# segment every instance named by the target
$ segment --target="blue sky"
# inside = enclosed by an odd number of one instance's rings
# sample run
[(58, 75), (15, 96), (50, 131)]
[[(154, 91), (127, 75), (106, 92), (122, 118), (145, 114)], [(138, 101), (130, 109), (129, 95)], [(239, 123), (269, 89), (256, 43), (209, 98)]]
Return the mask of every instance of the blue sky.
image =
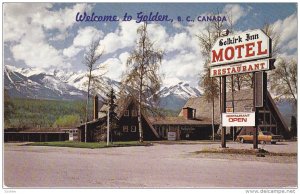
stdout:
[[(176, 22), (177, 16), (194, 18), (219, 11), (223, 16), (232, 12), (235, 31), (239, 32), (251, 29), (262, 28), (265, 23), (274, 24), (274, 31), (281, 34), (281, 40), (280, 45), (281, 49), (280, 56), (297, 59), (297, 3), (245, 3), (241, 4), (235, 3), (95, 3), (91, 4), (57, 3), (4, 3), (3, 11), (4, 64), (20, 67), (28, 67), (52, 71), (56, 69), (62, 69), (68, 71), (86, 71), (85, 67), (82, 63), (83, 55), (87, 47), (93, 38), (100, 38), (100, 50), (104, 49), (104, 54), (98, 63), (107, 64), (107, 76), (113, 79), (120, 80), (121, 73), (125, 70), (126, 59), (134, 47), (136, 39), (136, 30), (140, 24), (134, 21), (138, 12), (142, 12), (146, 14), (158, 12), (173, 19), (173, 23), (169, 22), (149, 22), (149, 34), (157, 47), (166, 51), (162, 63), (161, 74), (164, 75), (163, 81), (165, 85), (175, 84), (180, 81), (185, 81), (195, 86), (198, 81), (198, 76), (203, 68), (203, 60), (196, 36), (206, 28), (209, 22)], [(93, 12), (97, 15), (116, 15), (121, 18), (127, 13), (133, 16), (133, 21), (105, 22), (75, 22), (77, 12), (90, 14)]]

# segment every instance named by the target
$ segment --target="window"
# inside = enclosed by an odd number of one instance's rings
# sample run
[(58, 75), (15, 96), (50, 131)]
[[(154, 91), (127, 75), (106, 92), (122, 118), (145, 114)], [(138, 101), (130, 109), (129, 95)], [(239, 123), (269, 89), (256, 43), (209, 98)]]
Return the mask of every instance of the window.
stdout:
[(136, 126), (131, 126), (131, 132), (136, 132)]
[(137, 116), (137, 111), (133, 109), (132, 112), (132, 116), (134, 116), (132, 117)]
[(124, 125), (126, 126), (123, 126), (123, 132), (128, 132), (128, 126)]
[(129, 110), (126, 110), (124, 114), (124, 116), (129, 116)]

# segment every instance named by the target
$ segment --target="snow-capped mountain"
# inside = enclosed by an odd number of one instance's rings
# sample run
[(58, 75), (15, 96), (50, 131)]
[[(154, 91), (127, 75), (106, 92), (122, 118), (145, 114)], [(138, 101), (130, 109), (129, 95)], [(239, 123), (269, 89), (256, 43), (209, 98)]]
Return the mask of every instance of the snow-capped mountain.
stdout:
[[(10, 96), (15, 97), (31, 98), (48, 99), (86, 99), (86, 92), (87, 88), (86, 84), (88, 80), (86, 73), (78, 72), (66, 72), (62, 70), (56, 70), (47, 72), (33, 68), (19, 68), (9, 65), (4, 65), (4, 76), (5, 88), (8, 92)], [(115, 89), (116, 92), (118, 92), (120, 83), (110, 79), (104, 76), (104, 84)], [(96, 76), (102, 73), (98, 71), (94, 71), (92, 76)], [(98, 93), (100, 98), (106, 95), (103, 93)]]
[(8, 92), (10, 96), (15, 97), (31, 98), (48, 99), (79, 99), (84, 98), (85, 94), (86, 93), (62, 81), (58, 78), (51, 74), (48, 74), (44, 72), (38, 71), (29, 71), (32, 69), (27, 69), (23, 68), (21, 69), (11, 66), (6, 65), (4, 68), (4, 87)]
[(187, 83), (183, 82), (179, 82), (179, 83), (173, 86), (167, 87), (163, 87), (160, 93), (161, 100), (160, 101), (160, 106), (165, 108), (168, 109), (177, 110), (183, 107), (186, 102), (189, 98), (196, 97), (200, 96), (201, 95), (200, 91), (196, 88), (191, 86)]
[[(32, 68), (19, 68), (5, 64), (4, 69), (4, 84), (10, 96), (15, 97), (50, 99), (83, 99), (86, 97), (86, 93), (87, 85), (86, 87), (87, 79), (86, 72), (67, 72), (60, 70), (56, 70), (47, 72)], [(176, 110), (182, 107), (190, 97), (195, 97), (200, 96), (200, 92), (197, 88), (191, 87), (188, 83), (181, 82), (175, 85), (167, 87), (163, 87), (159, 93), (161, 97), (160, 106), (163, 108)], [(104, 84), (108, 86), (113, 87), (116, 92), (119, 92), (120, 83), (107, 77), (104, 77)], [(94, 71), (93, 76), (101, 75), (101, 71)], [(105, 97), (105, 94), (101, 93), (100, 92), (99, 97)]]

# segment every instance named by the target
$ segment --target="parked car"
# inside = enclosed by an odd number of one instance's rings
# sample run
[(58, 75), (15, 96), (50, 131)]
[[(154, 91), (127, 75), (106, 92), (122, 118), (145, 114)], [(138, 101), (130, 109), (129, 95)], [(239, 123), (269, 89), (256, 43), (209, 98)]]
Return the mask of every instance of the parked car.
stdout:
[[(280, 135), (275, 135), (272, 133), (268, 131), (261, 131), (259, 128), (258, 133), (258, 142), (262, 144), (270, 143), (273, 144), (277, 144), (275, 143), (283, 140), (283, 137)], [(249, 142), (253, 142), (254, 127), (247, 127), (244, 129), (242, 129), (240, 133), (237, 137), (237, 141), (238, 141), (241, 143)]]

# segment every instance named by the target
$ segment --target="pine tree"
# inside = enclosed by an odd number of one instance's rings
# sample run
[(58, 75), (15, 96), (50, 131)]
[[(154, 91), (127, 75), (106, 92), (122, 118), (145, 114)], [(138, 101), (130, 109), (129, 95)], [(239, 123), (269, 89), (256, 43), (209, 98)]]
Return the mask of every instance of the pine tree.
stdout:
[(110, 133), (110, 141), (113, 141), (114, 137), (115, 130), (117, 129), (117, 117), (116, 108), (117, 106), (115, 102), (116, 98), (115, 92), (113, 88), (112, 88), (108, 94), (106, 95), (107, 97), (107, 103), (109, 111), (109, 117)]

